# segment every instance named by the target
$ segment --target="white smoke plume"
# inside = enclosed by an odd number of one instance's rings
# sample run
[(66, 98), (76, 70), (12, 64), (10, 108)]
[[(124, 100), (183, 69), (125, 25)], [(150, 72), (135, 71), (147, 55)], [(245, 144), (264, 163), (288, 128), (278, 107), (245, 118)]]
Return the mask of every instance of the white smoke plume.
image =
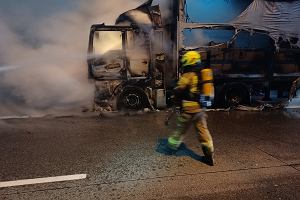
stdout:
[(93, 85), (88, 83), (87, 75), (86, 56), (88, 41), (88, 35), (91, 23), (99, 23), (114, 24), (116, 18), (123, 12), (136, 7), (146, 0), (129, 0), (124, 3), (124, 0), (112, 0), (108, 1), (98, 0), (28, 0), (25, 2), (18, 0), (11, 0), (4, 2), (0, 1), (0, 115), (11, 114), (16, 114), (34, 110), (36, 111), (76, 107), (89, 104), (93, 99)]

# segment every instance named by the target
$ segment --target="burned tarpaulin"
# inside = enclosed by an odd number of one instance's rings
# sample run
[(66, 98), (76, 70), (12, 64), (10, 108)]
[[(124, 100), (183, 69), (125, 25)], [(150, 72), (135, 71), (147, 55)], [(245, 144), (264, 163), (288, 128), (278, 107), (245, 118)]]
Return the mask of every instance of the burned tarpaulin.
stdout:
[(254, 0), (245, 11), (241, 13), (238, 17), (231, 22), (236, 28), (251, 31), (260, 30), (264, 31), (271, 36), (278, 45), (285, 43), (292, 48), (300, 48), (300, 0), (286, 0), (276, 1), (258, 0)]

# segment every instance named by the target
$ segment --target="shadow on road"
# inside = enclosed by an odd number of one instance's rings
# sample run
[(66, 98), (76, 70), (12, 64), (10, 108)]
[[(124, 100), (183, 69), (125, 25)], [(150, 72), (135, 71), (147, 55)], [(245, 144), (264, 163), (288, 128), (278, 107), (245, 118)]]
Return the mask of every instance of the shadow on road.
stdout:
[(156, 149), (156, 152), (166, 155), (171, 156), (169, 155), (176, 156), (186, 156), (190, 157), (195, 160), (199, 161), (205, 164), (207, 164), (207, 163), (204, 156), (201, 156), (197, 154), (186, 146), (184, 143), (181, 144), (177, 151), (169, 148), (167, 144), (168, 143), (168, 139), (164, 139), (159, 139), (158, 142)]

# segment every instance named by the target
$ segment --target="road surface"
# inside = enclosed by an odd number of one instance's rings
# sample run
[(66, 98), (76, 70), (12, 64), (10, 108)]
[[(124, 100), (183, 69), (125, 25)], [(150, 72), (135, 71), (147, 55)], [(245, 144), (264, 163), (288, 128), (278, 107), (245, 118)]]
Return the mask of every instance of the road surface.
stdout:
[[(40, 118), (16, 119), (0, 120), (0, 186), (9, 181), (15, 181), (33, 179), (30, 181), (48, 180), (44, 183), (0, 188), (0, 199), (31, 199), (169, 199), (187, 200), (198, 199), (300, 199), (300, 124), (299, 111), (291, 111), (253, 112), (233, 111), (227, 112), (209, 112), (208, 124), (213, 136), (216, 150), (216, 165), (212, 167), (207, 165), (201, 161), (202, 153), (197, 142), (195, 133), (192, 128), (185, 139), (184, 145), (173, 155), (169, 155), (164, 148), (166, 139), (174, 124), (174, 118), (169, 128), (164, 126), (165, 112), (151, 113), (128, 116), (111, 116), (99, 117), (95, 116), (55, 117), (51, 116)], [(77, 180), (66, 180), (62, 182), (55, 182), (59, 176), (75, 176), (83, 174), (87, 176)]]

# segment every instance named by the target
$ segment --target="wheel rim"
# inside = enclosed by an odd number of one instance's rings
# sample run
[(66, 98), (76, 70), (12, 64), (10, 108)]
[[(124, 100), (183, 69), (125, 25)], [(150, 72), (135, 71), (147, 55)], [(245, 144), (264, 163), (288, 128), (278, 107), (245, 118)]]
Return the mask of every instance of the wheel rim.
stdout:
[(141, 101), (140, 100), (139, 96), (135, 94), (129, 94), (129, 96), (128, 94), (124, 100), (125, 105), (129, 106), (130, 107), (138, 107)]
[(229, 106), (236, 106), (245, 103), (247, 103), (248, 93), (247, 95), (246, 91), (241, 88), (232, 88), (228, 90), (226, 96), (225, 95), (225, 100)]
[(117, 101), (117, 105), (118, 109), (127, 109), (138, 110), (144, 108), (146, 103), (146, 97), (142, 90), (138, 88), (132, 87), (128, 88), (125, 88), (123, 91), (118, 97)]
[(239, 96), (231, 96), (229, 99), (230, 104), (234, 105), (238, 105), (242, 102), (242, 98)]

